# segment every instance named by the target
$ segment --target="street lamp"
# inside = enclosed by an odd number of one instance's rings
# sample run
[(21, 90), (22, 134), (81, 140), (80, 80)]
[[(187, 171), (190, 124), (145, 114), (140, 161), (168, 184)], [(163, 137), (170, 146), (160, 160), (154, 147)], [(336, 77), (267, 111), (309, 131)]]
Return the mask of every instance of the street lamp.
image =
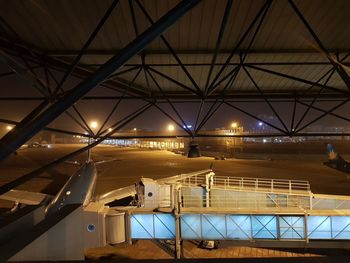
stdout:
[(7, 127), (6, 125), (6, 130), (10, 131), (11, 129), (12, 131), (13, 127), (9, 125)]
[(112, 128), (108, 128), (108, 132), (111, 132), (112, 130)]
[(233, 122), (231, 125), (232, 128), (234, 129), (238, 127), (238, 123), (237, 122)]
[(172, 131), (176, 130), (175, 129), (174, 125), (170, 124), (169, 123), (167, 130), (168, 128), (168, 131), (172, 132)]
[(96, 121), (92, 121), (90, 122), (90, 126), (92, 129), (96, 129), (98, 127), (98, 123)]

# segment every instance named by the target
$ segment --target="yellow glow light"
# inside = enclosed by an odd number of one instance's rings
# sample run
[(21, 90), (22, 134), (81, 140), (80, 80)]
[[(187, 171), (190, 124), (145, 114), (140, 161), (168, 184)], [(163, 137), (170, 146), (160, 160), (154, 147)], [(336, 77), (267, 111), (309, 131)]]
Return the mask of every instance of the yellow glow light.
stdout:
[(13, 129), (13, 127), (11, 126), (6, 126), (6, 128), (8, 131)]
[(231, 125), (232, 128), (237, 128), (238, 126), (237, 122), (233, 122)]
[(92, 121), (90, 124), (90, 126), (92, 129), (96, 129), (98, 127), (98, 123), (96, 121)]
[(109, 127), (108, 132), (111, 132), (112, 130), (112, 128), (110, 128)]
[(174, 125), (170, 124), (169, 126), (168, 124), (168, 131), (174, 131), (175, 128)]

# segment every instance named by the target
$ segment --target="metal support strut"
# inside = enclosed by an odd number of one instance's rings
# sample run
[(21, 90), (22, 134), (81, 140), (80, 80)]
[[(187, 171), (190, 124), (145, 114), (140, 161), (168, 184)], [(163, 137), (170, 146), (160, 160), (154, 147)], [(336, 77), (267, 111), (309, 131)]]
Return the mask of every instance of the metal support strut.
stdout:
[(97, 70), (97, 71), (68, 92), (60, 99), (33, 120), (20, 123), (20, 127), (16, 127), (5, 136), (4, 136), (0, 142), (0, 160), (4, 159), (43, 128), (50, 123), (87, 93), (103, 81), (136, 54), (143, 50), (146, 46), (181, 17), (188, 11), (200, 2), (200, 0), (188, 0), (181, 2), (141, 34), (130, 43), (118, 54), (113, 57)]

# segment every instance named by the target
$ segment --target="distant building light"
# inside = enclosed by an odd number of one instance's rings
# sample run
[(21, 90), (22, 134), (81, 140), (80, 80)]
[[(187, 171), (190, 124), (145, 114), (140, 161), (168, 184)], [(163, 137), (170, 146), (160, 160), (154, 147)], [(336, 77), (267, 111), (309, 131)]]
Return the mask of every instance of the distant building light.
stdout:
[(6, 125), (6, 130), (8, 130), (9, 131), (13, 129), (13, 127), (8, 125), (7, 127)]
[(186, 125), (188, 126), (183, 125), (184, 130), (185, 129), (188, 128), (188, 129), (192, 128), (192, 125)]
[(168, 125), (168, 129), (167, 127), (168, 131), (174, 131), (175, 129), (174, 125), (173, 126), (172, 124)]
[(263, 126), (263, 122), (260, 122), (259, 121), (258, 126), (262, 127), (260, 126)]
[(112, 128), (110, 128), (109, 127), (108, 132), (111, 132), (112, 130)]
[(268, 141), (265, 139), (263, 139), (263, 143), (266, 143)]
[(134, 131), (137, 131), (137, 128), (133, 128)]

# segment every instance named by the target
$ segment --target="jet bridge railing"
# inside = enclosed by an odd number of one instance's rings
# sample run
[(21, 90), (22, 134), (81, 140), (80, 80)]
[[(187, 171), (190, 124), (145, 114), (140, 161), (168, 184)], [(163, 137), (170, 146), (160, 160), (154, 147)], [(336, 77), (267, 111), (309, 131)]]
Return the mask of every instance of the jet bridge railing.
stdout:
[(299, 193), (304, 192), (306, 193), (310, 192), (310, 185), (308, 181), (296, 180), (273, 179), (259, 178), (230, 177), (218, 176), (213, 177), (213, 186), (218, 187), (222, 187), (225, 189), (229, 188), (243, 190), (247, 190), (275, 192), (286, 192), (290, 194), (295, 193)]
[(219, 189), (212, 189), (211, 194), (207, 200), (206, 195), (198, 195), (194, 194), (192, 188), (192, 193), (184, 194), (181, 195), (181, 201), (182, 207), (190, 208), (191, 207), (207, 207), (218, 208), (243, 209), (249, 208), (250, 209), (256, 209), (287, 208), (310, 209), (310, 197), (306, 196), (288, 195), (284, 194), (264, 193), (257, 193), (253, 192), (249, 194), (245, 193)]
[(293, 193), (307, 193), (311, 192), (309, 181), (299, 180), (273, 179), (263, 178), (253, 178), (237, 177), (213, 176), (211, 181), (207, 181), (205, 173), (199, 175), (195, 175), (190, 177), (180, 178), (180, 183), (187, 186), (203, 186), (209, 183), (215, 187), (220, 187), (226, 189), (230, 188), (232, 189), (261, 191), (266, 192), (284, 192), (292, 194)]

